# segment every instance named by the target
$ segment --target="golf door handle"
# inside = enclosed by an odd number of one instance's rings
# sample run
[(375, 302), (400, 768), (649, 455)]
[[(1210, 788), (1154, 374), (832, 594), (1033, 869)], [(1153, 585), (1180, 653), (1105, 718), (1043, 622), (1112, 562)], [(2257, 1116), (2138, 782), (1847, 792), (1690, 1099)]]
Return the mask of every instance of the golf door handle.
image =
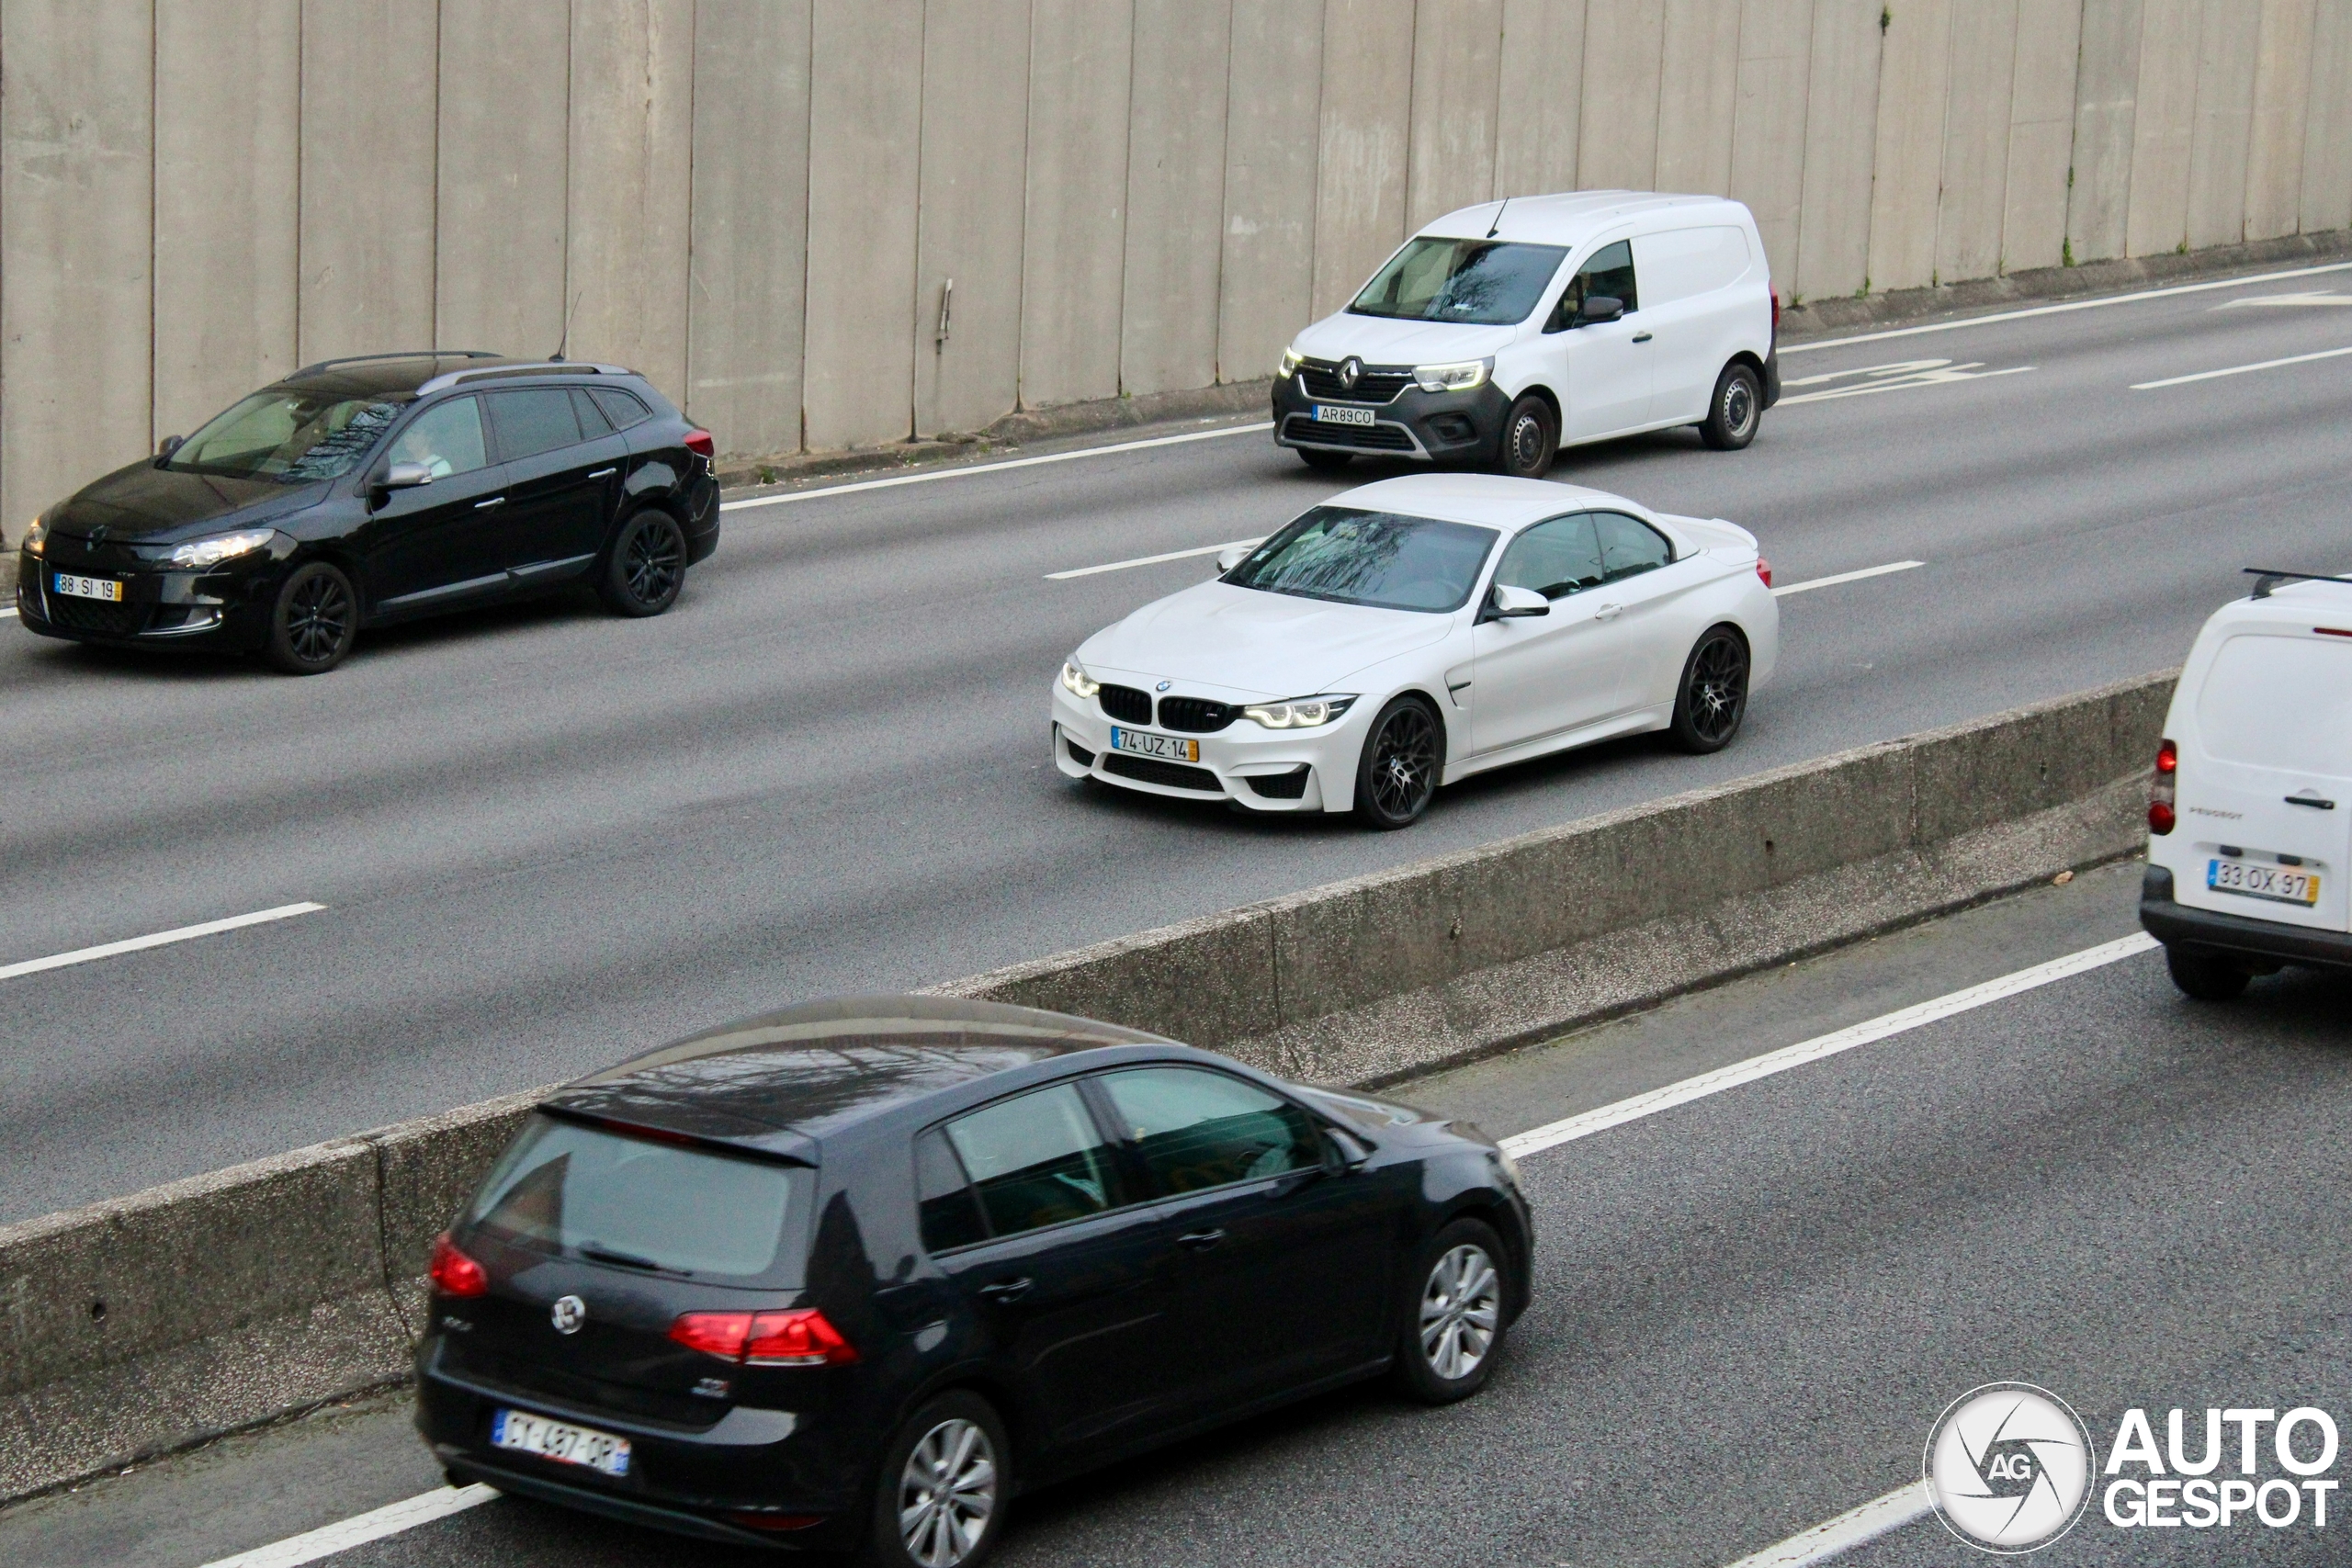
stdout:
[(1219, 1227), (1181, 1235), (1178, 1238), (1180, 1245), (1195, 1251), (1206, 1250), (1215, 1247), (1225, 1239), (1226, 1232)]
[(1622, 613), (1622, 606), (1615, 604), (1605, 604), (1599, 606), (1594, 613), (1594, 619), (1598, 621), (1612, 620)]
[(1652, 341), (1653, 334), (1647, 331), (1644, 331), (1634, 335), (1630, 341), (1635, 344), (1641, 344)]
[(586, 477), (591, 479), (600, 479), (612, 477), (618, 472), (617, 467), (609, 467), (592, 472)]
[(484, 510), (494, 508), (504, 504), (506, 498), (503, 495), (477, 502), (474, 509)]
[(981, 1287), (978, 1293), (984, 1298), (1002, 1303), (1009, 1303), (1016, 1301), (1030, 1292), (1035, 1282), (1028, 1276), (1011, 1280), (997, 1281)]

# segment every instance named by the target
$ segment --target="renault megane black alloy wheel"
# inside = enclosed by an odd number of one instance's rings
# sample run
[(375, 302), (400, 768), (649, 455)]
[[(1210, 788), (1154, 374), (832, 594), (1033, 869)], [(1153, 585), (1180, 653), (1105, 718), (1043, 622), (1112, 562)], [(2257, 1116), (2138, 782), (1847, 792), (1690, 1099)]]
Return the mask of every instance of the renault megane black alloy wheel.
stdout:
[(322, 673), (337, 666), (348, 653), (355, 639), (357, 622), (356, 601), (350, 580), (339, 569), (325, 561), (311, 561), (290, 572), (276, 598), (270, 626), (266, 657), (278, 671), (300, 675)]
[(613, 550), (602, 587), (604, 603), (616, 613), (634, 618), (657, 615), (672, 606), (680, 592), (686, 568), (687, 547), (684, 533), (676, 520), (665, 512), (649, 509), (639, 513), (625, 522)]

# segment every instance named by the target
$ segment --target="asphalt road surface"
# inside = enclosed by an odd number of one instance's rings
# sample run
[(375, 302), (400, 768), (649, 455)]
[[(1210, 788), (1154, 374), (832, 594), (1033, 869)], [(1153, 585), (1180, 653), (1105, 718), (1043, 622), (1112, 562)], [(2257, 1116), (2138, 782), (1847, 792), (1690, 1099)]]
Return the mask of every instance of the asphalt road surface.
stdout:
[[(1345, 1392), (1023, 1500), (1000, 1561), (1011, 1568), (1122, 1563), (1375, 1568), (1721, 1568), (1917, 1481), (1927, 1432), (1947, 1403), (1985, 1382), (2024, 1380), (2056, 1392), (2083, 1415), (2104, 1462), (2123, 1409), (2186, 1407), (2352, 1408), (2352, 1331), (2342, 1290), (2352, 1090), (2352, 982), (2288, 974), (2222, 1007), (2185, 1002), (2145, 952), (1521, 1159), (1539, 1228), (1536, 1297), (1485, 1393), (1441, 1411), (1406, 1404), (1374, 1387)], [(1411, 1086), (1400, 1093), (1510, 1134), (2016, 972), (2131, 932), (2138, 867), (2128, 863)], [(193, 1568), (421, 1493), (437, 1481), (395, 1397), (233, 1440), (0, 1513), (0, 1557), (21, 1568)], [(775, 1561), (669, 1539), (526, 1502), (501, 1500), (338, 1553), (334, 1568), (712, 1565)], [(2342, 1494), (2327, 1528), (2120, 1530), (2094, 1512), (2034, 1561), (2052, 1565), (2168, 1562), (2342, 1563)], [(1847, 1555), (1863, 1568), (1983, 1562), (1925, 1517)]]
[(1707, 453), (1687, 431), (1569, 453), (1555, 477), (1753, 527), (1784, 585), (1914, 558), (1925, 566), (1785, 598), (1782, 670), (1729, 751), (1693, 761), (1641, 739), (1488, 776), (1444, 794), (1423, 825), (1392, 836), (1071, 788), (1046, 761), (1046, 682), (1089, 631), (1211, 570), (1202, 557), (1055, 581), (1046, 574), (1257, 536), (1341, 487), (1250, 434), (729, 512), (723, 545), (668, 616), (629, 624), (569, 598), (375, 635), (332, 677), (289, 681), (248, 663), (108, 654), (37, 639), (0, 621), (7, 773), (0, 793), (0, 966), (301, 901), (323, 910), (210, 937), (0, 980), (0, 1223), (590, 1069), (669, 1036), (814, 994), (907, 988), (2176, 663), (2211, 608), (2243, 591), (2242, 564), (2343, 568), (2352, 357), (2323, 358), (2149, 390), (2135, 385), (2352, 344), (2352, 310), (2237, 301), (2352, 288), (2335, 272), (1788, 353), (1789, 397), (1745, 454)]

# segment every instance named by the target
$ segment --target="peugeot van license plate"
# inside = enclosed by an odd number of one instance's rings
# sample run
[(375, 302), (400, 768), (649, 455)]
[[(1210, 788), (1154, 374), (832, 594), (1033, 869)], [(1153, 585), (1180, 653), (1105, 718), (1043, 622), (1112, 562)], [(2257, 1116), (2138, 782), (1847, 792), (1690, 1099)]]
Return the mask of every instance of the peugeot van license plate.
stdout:
[(1152, 758), (1196, 764), (1200, 759), (1198, 741), (1114, 727), (1112, 733), (1111, 750)]
[(2311, 907), (2316, 904), (2320, 888), (2320, 876), (2301, 868), (2256, 863), (2230, 859), (2215, 858), (2209, 863), (2209, 890)]
[(58, 573), (52, 576), (52, 591), (60, 595), (117, 603), (123, 602), (125, 586), (120, 581)]
[(1316, 422), (1367, 427), (1373, 426), (1375, 423), (1374, 412), (1367, 408), (1315, 405), (1313, 416)]
[(626, 1476), (630, 1468), (631, 1446), (628, 1439), (571, 1424), (502, 1408), (494, 1415), (490, 1437), (493, 1447), (594, 1469), (611, 1476)]

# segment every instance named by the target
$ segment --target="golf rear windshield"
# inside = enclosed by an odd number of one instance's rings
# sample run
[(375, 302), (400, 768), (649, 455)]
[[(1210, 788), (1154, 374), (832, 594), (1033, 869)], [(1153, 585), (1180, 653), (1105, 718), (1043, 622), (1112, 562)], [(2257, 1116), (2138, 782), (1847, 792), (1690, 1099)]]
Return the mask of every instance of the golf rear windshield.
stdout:
[(1455, 522), (1328, 505), (1310, 509), (1261, 545), (1222, 580), (1235, 586), (1372, 607), (1436, 613), (1454, 611), (1468, 600), (1497, 535), (1496, 530)]
[(1567, 252), (1562, 247), (1469, 239), (1422, 236), (1410, 241), (1385, 264), (1348, 309), (1353, 314), (1483, 325), (1512, 325), (1528, 319)]
[(769, 1279), (799, 1262), (787, 1255), (786, 1224), (797, 1186), (812, 1179), (805, 1169), (617, 1134), (542, 1115), (536, 1115), (482, 1186), (468, 1215), (468, 1223), (523, 1246), (591, 1262), (692, 1277)]

